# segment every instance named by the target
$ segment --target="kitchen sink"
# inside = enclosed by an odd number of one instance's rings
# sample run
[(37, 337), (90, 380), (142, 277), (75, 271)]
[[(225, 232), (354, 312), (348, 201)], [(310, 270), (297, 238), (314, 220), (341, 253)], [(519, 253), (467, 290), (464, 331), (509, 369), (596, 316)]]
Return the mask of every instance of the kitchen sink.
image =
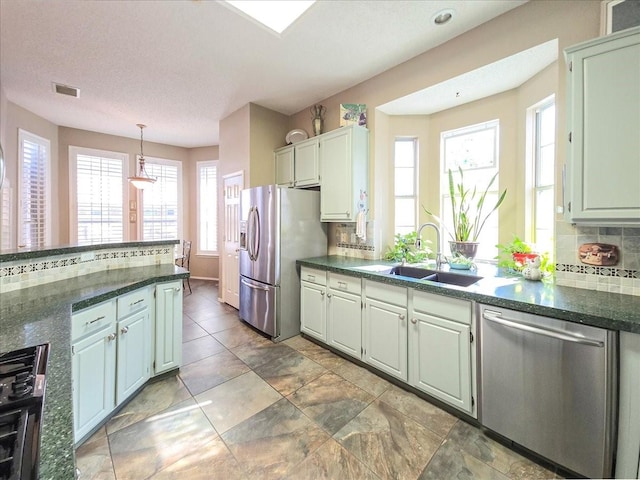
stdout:
[(475, 283), (483, 278), (475, 275), (457, 274), (449, 272), (435, 272), (421, 279), (452, 285), (455, 285), (464, 287), (469, 286)]
[(439, 283), (464, 287), (472, 285), (483, 278), (475, 275), (463, 274), (454, 273), (407, 266), (397, 266), (389, 269), (389, 272), (378, 272), (390, 275), (409, 277), (416, 279), (431, 281)]
[(421, 279), (435, 272), (428, 269), (416, 267), (403, 266), (396, 266), (391, 268), (386, 272), (379, 272), (384, 273), (391, 275), (401, 276), (413, 278), (417, 279)]

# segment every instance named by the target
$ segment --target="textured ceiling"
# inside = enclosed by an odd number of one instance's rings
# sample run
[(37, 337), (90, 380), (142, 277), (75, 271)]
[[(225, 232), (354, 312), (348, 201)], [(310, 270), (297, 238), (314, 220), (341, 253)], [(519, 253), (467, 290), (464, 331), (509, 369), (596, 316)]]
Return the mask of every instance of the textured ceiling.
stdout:
[[(145, 140), (186, 147), (218, 145), (220, 120), (250, 101), (288, 115), (372, 77), (520, 5), (524, 0), (338, 1), (320, 0), (280, 36), (215, 1), (160, 1), (0, 0), (0, 84), (10, 101), (58, 125), (134, 138), (140, 135), (136, 123), (146, 123)], [(455, 9), (456, 15), (449, 25), (437, 27), (431, 23), (432, 16), (443, 8)], [(53, 94), (52, 81), (80, 88), (79, 99)]]

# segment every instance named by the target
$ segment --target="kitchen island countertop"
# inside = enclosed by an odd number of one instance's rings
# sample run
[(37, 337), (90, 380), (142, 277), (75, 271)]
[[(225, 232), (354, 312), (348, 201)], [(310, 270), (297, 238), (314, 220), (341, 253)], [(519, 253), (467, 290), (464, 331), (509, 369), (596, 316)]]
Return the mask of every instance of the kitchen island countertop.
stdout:
[(40, 480), (74, 479), (75, 473), (71, 379), (71, 314), (76, 311), (148, 285), (185, 278), (190, 274), (185, 270), (170, 263), (154, 266), (109, 270), (0, 294), (0, 353), (37, 344), (50, 343), (50, 347), (40, 452)]
[[(448, 296), (476, 301), (481, 303), (613, 330), (640, 333), (640, 296), (635, 296), (554, 285), (553, 281), (528, 281), (518, 275), (506, 274), (492, 265), (478, 264), (478, 270), (469, 273), (483, 277), (480, 281), (468, 287), (460, 287), (442, 284), (435, 282), (388, 275), (360, 269), (367, 266), (387, 264), (391, 267), (398, 264), (381, 260), (367, 260), (341, 256), (324, 256), (297, 260), (298, 265), (355, 276), (389, 284), (410, 287), (415, 289)], [(456, 274), (466, 271), (455, 270)], [(448, 267), (442, 269), (447, 271)]]

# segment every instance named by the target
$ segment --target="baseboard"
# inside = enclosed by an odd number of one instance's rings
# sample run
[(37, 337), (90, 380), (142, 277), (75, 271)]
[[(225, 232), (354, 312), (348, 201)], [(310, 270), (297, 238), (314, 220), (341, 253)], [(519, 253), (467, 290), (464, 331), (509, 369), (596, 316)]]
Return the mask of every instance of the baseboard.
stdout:
[(219, 281), (219, 278), (208, 277), (194, 276), (190, 276), (190, 279), (204, 280), (211, 281)]

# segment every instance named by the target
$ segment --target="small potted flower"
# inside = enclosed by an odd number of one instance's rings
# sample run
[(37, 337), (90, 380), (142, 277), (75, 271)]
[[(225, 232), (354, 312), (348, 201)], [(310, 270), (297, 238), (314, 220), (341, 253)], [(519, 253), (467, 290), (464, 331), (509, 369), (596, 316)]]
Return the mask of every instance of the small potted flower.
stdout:
[(528, 260), (532, 260), (539, 256), (539, 253), (535, 252), (532, 246), (521, 239), (515, 234), (511, 243), (505, 244), (499, 244), (495, 246), (499, 249), (499, 254), (496, 258), (498, 260), (498, 266), (516, 272), (521, 272)]

